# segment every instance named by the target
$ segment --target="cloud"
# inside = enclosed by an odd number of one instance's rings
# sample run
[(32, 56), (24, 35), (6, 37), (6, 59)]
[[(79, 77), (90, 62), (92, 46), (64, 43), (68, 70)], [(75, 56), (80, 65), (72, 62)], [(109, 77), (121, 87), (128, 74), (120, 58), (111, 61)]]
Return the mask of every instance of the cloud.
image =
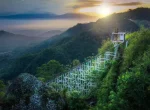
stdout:
[(148, 0), (142, 0), (142, 2), (140, 2), (136, 0), (125, 0), (127, 1), (121, 0), (76, 0), (76, 2), (69, 4), (69, 8), (70, 7), (75, 10), (77, 10), (83, 8), (94, 7), (99, 6), (104, 3), (105, 3), (111, 6), (136, 6), (145, 4), (147, 1)]
[(69, 8), (70, 7), (74, 9), (78, 9), (82, 8), (91, 7), (99, 6), (102, 2), (101, 0), (78, 0), (74, 3), (69, 4)]
[(116, 4), (113, 4), (113, 6), (133, 6), (142, 5), (144, 3), (140, 2), (130, 2), (126, 3)]

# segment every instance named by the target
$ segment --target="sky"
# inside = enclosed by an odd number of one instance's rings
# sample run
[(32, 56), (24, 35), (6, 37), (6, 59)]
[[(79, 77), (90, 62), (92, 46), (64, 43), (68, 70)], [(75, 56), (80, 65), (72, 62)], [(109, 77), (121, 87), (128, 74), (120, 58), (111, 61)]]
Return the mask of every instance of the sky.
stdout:
[[(86, 14), (92, 16), (96, 16), (99, 18), (104, 17), (113, 13), (125, 11), (129, 9), (133, 9), (139, 7), (150, 7), (150, 0), (0, 0), (0, 16), (7, 15), (19, 14), (26, 13), (52, 13), (60, 15), (62, 14), (69, 13), (75, 13)], [(33, 21), (35, 22), (27, 21), (20, 21), (0, 20), (0, 29), (11, 28), (15, 28), (30, 29), (38, 27), (39, 30), (41, 24), (41, 29), (45, 29), (45, 28), (49, 29), (53, 27), (55, 21), (53, 20), (45, 21)], [(74, 25), (79, 22), (88, 22), (85, 20), (86, 21), (75, 20), (77, 21), (69, 20), (65, 20), (65, 23), (61, 23), (61, 21), (58, 22), (60, 22), (58, 27), (60, 28), (69, 28), (69, 27)], [(47, 23), (52, 24), (50, 28), (47, 24)], [(65, 25), (68, 21), (68, 25), (65, 27)]]
[(103, 13), (99, 10), (103, 10), (103, 6), (104, 7), (110, 8), (111, 12), (116, 12), (131, 8), (137, 8), (135, 7), (145, 6), (150, 7), (150, 0), (0, 0), (0, 13), (1, 15), (6, 14), (23, 13), (48, 13), (48, 12), (57, 14), (72, 13), (74, 12), (79, 13), (96, 13), (101, 14)]

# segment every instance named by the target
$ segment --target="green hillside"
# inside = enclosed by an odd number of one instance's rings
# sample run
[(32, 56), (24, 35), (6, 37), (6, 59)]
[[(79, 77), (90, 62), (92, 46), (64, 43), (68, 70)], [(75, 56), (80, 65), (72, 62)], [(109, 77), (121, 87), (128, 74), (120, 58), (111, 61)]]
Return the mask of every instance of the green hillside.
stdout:
[(101, 45), (103, 40), (105, 40), (110, 37), (111, 33), (116, 27), (120, 30), (118, 31), (132, 32), (137, 31), (142, 23), (137, 23), (130, 20), (130, 19), (137, 20), (149, 20), (150, 22), (149, 15), (150, 14), (145, 14), (142, 18), (142, 14), (150, 11), (150, 9), (144, 8), (139, 8), (128, 12), (113, 14), (105, 18), (100, 19), (95, 22), (84, 24), (78, 24), (75, 26), (69, 29), (65, 32), (46, 41), (31, 48), (27, 49), (20, 54), (19, 57), (12, 62), (7, 66), (4, 68), (0, 70), (1, 72), (0, 78), (5, 79), (10, 79), (14, 78), (18, 75), (23, 72), (27, 72), (35, 75), (36, 73), (37, 68), (41, 66), (43, 64), (47, 63), (51, 60), (56, 60), (60, 62), (61, 64), (66, 65), (71, 64), (74, 59), (79, 59), (82, 63), (87, 57), (95, 55), (98, 53), (98, 49)]
[(99, 73), (98, 81), (97, 81), (99, 85), (97, 88), (96, 95), (97, 102), (96, 107), (93, 108), (93, 110), (97, 109), (100, 110), (149, 110), (150, 106), (149, 107), (150, 100), (149, 102), (150, 94), (150, 88), (149, 90), (150, 84), (150, 54), (149, 56), (150, 50), (150, 30), (148, 29), (141, 29), (140, 31), (129, 34), (126, 37), (129, 42), (129, 44), (127, 48), (123, 45), (120, 46), (119, 53), (120, 57), (117, 61), (112, 63), (107, 70), (103, 73)]
[[(140, 30), (126, 35), (126, 39), (129, 43), (127, 47), (123, 42), (119, 47), (117, 60), (110, 60), (107, 64), (107, 68), (103, 71), (99, 72), (95, 71), (93, 72), (94, 76), (93, 78), (97, 85), (88, 95), (84, 96), (78, 93), (78, 91), (72, 91), (69, 95), (66, 89), (61, 92), (56, 92), (53, 87), (48, 88), (40, 81), (35, 77), (26, 73), (21, 75), (11, 83), (8, 88), (6, 93), (6, 87), (2, 81), (0, 81), (0, 85), (1, 89), (0, 96), (2, 107), (9, 109), (13, 107), (15, 110), (24, 108), (29, 109), (33, 107), (37, 109), (42, 109), (46, 110), (49, 98), (53, 103), (50, 104), (51, 109), (55, 105), (56, 110), (149, 110), (150, 106), (150, 64), (150, 29), (141, 28)], [(56, 71), (63, 71), (63, 66), (57, 61), (52, 60), (46, 64), (42, 65), (38, 70), (41, 75), (42, 73), (40, 80), (46, 77), (48, 71), (51, 70), (51, 76), (48, 77), (53, 77)], [(98, 49), (101, 54), (109, 50), (112, 50), (112, 44), (110, 40), (106, 40), (102, 47)], [(50, 66), (55, 68), (46, 68)], [(40, 106), (38, 104), (39, 102), (42, 103)], [(37, 97), (33, 98), (34, 94)], [(33, 58), (29, 59), (30, 60)]]

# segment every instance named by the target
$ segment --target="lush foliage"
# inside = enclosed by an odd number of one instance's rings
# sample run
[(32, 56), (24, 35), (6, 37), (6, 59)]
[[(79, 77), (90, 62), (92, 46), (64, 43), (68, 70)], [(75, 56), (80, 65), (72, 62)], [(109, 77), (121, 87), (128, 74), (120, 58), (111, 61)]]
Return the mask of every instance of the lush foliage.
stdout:
[(5, 92), (6, 87), (3, 81), (1, 79), (0, 82), (0, 101), (4, 98)]
[(85, 110), (89, 109), (89, 107), (86, 101), (85, 102), (86, 98), (82, 96), (76, 91), (72, 91), (72, 93), (67, 96), (68, 109), (71, 110), (81, 110), (79, 109)]
[[(67, 90), (62, 91), (62, 93), (59, 93), (54, 90), (45, 90), (41, 91), (41, 96), (46, 104), (48, 98), (57, 99), (58, 97), (57, 104), (60, 100), (62, 98), (65, 103), (60, 104), (64, 106), (63, 110), (86, 110), (90, 109), (97, 110), (149, 110), (150, 106), (150, 42), (150, 30), (142, 28), (142, 29), (136, 32), (127, 35), (127, 40), (129, 43), (127, 48), (125, 48), (125, 44), (121, 44), (118, 51), (118, 58), (116, 61), (112, 61), (108, 62), (107, 67), (104, 71), (98, 72), (97, 71), (93, 72), (94, 76), (94, 79), (97, 83), (97, 88), (94, 88), (88, 96), (84, 97), (73, 90), (71, 94), (67, 94)], [(98, 20), (94, 26), (92, 22), (84, 25), (79, 24), (72, 28), (62, 35), (62, 39), (56, 42), (51, 45), (49, 43), (45, 44), (44, 47), (40, 46), (41, 51), (35, 51), (25, 55), (17, 59), (8, 69), (9, 70), (0, 69), (1, 74), (0, 78), (6, 79), (10, 79), (14, 78), (23, 72), (27, 72), (37, 76), (41, 81), (47, 81), (68, 70), (73, 67), (78, 65), (85, 60), (88, 56), (96, 55), (98, 53), (97, 49), (101, 46), (102, 39), (107, 39), (101, 36), (105, 36), (110, 32), (105, 32), (110, 25), (111, 30), (114, 25), (115, 21), (119, 21), (120, 25), (119, 29), (124, 30), (131, 29), (135, 30), (138, 28), (136, 24), (123, 18), (130, 16), (132, 19), (135, 16), (131, 16), (134, 11), (130, 10), (129, 14), (113, 14), (110, 18), (102, 19)], [(6, 87), (3, 81), (0, 81), (0, 102), (3, 102), (11, 107), (13, 106), (21, 100), (25, 100), (28, 105), (29, 99), (32, 93), (30, 89), (26, 84), (24, 86), (27, 86), (24, 91), (23, 81), (18, 80), (13, 81), (13, 87), (7, 91), (10, 95), (5, 96), (6, 91)], [(105, 40), (103, 46), (99, 49), (99, 53), (103, 54), (107, 51), (113, 51), (113, 46), (110, 40)], [(142, 19), (142, 16), (137, 16), (137, 19)], [(0, 58), (4, 62), (6, 58)], [(66, 35), (68, 35), (67, 37), (63, 37)], [(148, 21), (149, 17), (146, 18)], [(45, 45), (47, 46), (44, 50)], [(138, 13), (135, 11), (136, 15)]]
[(113, 49), (113, 45), (111, 41), (109, 40), (104, 40), (102, 44), (102, 47), (98, 49), (98, 52), (103, 55), (103, 53), (104, 55), (106, 51), (113, 51), (114, 47)]
[(150, 30), (142, 28), (140, 31), (129, 34), (127, 36), (129, 43), (128, 47), (123, 49), (125, 50), (123, 52), (122, 50), (122, 45), (120, 50), (119, 51), (122, 56), (118, 59), (116, 63), (112, 63), (112, 65), (110, 65), (105, 73), (107, 75), (103, 75), (103, 77), (98, 77), (101, 78), (98, 82), (97, 95), (98, 99), (97, 106), (93, 108), (93, 110), (97, 109), (104, 110), (149, 110), (150, 106), (149, 104), (150, 92), (149, 88), (150, 86), (150, 54), (147, 53), (150, 53)]
[(76, 59), (74, 61), (73, 59), (72, 66), (74, 67), (80, 65), (80, 61)]
[[(142, 64), (147, 62), (149, 59), (148, 56), (147, 56), (150, 50), (150, 33), (149, 29), (146, 29), (142, 28), (141, 31), (135, 32), (131, 34), (130, 34), (127, 36), (129, 40), (129, 44), (128, 48), (125, 49), (125, 52), (123, 56), (123, 61), (124, 59), (122, 69), (124, 70), (128, 70), (136, 66), (140, 66), (138, 65), (142, 66)], [(141, 68), (143, 72), (143, 70), (145, 69)], [(148, 59), (145, 59), (146, 56)]]
[(44, 81), (47, 81), (53, 78), (61, 73), (65, 72), (64, 71), (64, 69), (63, 65), (61, 65), (58, 61), (52, 60), (50, 60), (47, 64), (43, 64), (42, 66), (37, 68), (37, 77), (40, 77), (38, 78)]

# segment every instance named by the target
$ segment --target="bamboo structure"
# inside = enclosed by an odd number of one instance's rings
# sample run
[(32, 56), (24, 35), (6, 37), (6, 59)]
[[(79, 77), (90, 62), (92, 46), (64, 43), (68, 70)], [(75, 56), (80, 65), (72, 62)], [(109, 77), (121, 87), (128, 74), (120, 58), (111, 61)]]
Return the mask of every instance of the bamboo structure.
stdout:
[[(115, 40), (114, 47), (114, 52), (107, 51), (104, 55), (105, 56), (99, 55), (98, 55), (91, 59), (76, 67), (71, 70), (70, 71), (59, 76), (47, 83), (47, 85), (53, 85), (57, 86), (54, 88), (58, 91), (63, 91), (61, 90), (66, 89), (69, 91), (67, 92), (77, 91), (84, 94), (90, 93), (89, 92), (92, 88), (96, 87), (96, 83), (94, 82), (92, 78), (94, 70), (95, 71), (103, 71), (106, 67), (106, 63), (112, 59), (114, 59), (114, 61), (117, 57), (117, 52), (120, 44), (124, 42), (116, 41)], [(112, 42), (114, 41), (113, 39)]]
[(116, 45), (115, 49), (116, 48), (114, 52), (109, 52), (109, 51), (105, 53), (104, 57), (101, 56), (103, 55), (98, 55), (84, 63), (76, 67), (68, 72), (63, 74), (59, 76), (47, 83), (49, 86), (49, 84), (52, 85), (57, 85), (57, 87), (55, 89), (58, 91), (62, 91), (60, 90), (66, 89), (71, 92), (72, 91), (79, 91), (79, 92), (87, 94), (91, 88), (97, 87), (96, 86), (96, 85), (94, 81), (92, 79), (93, 71), (103, 71), (106, 67), (106, 62), (110, 61), (109, 60), (117, 58), (117, 51), (118, 47)]

